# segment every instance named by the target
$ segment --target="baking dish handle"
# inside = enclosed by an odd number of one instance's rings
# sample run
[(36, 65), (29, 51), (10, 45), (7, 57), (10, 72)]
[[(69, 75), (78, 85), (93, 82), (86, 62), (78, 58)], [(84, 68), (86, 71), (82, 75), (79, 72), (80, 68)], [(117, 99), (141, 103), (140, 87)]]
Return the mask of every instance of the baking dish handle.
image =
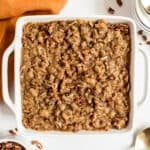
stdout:
[(9, 106), (11, 110), (15, 113), (15, 106), (13, 102), (10, 97), (8, 87), (8, 62), (10, 54), (13, 52), (14, 48), (14, 42), (12, 42), (10, 46), (5, 50), (2, 60), (2, 90), (4, 102)]
[(145, 48), (144, 46), (140, 47), (140, 45), (138, 48), (139, 50), (145, 58), (145, 68), (146, 72), (145, 85), (146, 83), (145, 89), (145, 93), (143, 97), (139, 103), (138, 104), (139, 107), (144, 106), (144, 105), (149, 103), (150, 97), (150, 66), (148, 62), (150, 59), (150, 54), (148, 50), (149, 49), (145, 44)]

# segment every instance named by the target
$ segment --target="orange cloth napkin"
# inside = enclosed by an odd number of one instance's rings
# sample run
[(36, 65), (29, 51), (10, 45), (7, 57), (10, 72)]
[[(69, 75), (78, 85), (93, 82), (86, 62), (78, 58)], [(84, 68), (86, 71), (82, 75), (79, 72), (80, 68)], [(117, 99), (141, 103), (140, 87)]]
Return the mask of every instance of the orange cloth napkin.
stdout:
[[(18, 17), (21, 16), (26, 15), (45, 14), (55, 14), (60, 12), (60, 11), (64, 6), (67, 0), (0, 0), (0, 60), (2, 61), (2, 57), (5, 50), (9, 45), (12, 41), (14, 37), (15, 24)], [(12, 55), (9, 60), (9, 87), (11, 87), (13, 79), (14, 71), (13, 55)], [(2, 100), (2, 84), (1, 77), (1, 64), (2, 62), (0, 62), (0, 87), (1, 85), (0, 94), (0, 100)]]

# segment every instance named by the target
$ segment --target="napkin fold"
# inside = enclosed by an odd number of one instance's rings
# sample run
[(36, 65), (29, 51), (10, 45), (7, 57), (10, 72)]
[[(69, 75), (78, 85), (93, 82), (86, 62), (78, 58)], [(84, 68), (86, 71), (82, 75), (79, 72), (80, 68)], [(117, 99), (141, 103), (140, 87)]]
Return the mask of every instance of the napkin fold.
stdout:
[[(12, 41), (14, 37), (15, 28), (15, 24), (18, 17), (23, 16), (29, 15), (44, 14), (56, 14), (60, 12), (60, 11), (64, 6), (67, 0), (0, 0), (0, 62), (0, 88), (1, 86), (0, 93), (0, 100), (2, 100), (2, 79), (1, 75), (2, 57), (5, 50), (9, 45)], [(11, 87), (14, 76), (14, 62), (13, 53), (10, 57), (9, 62), (9, 66), (8, 73), (9, 87)]]

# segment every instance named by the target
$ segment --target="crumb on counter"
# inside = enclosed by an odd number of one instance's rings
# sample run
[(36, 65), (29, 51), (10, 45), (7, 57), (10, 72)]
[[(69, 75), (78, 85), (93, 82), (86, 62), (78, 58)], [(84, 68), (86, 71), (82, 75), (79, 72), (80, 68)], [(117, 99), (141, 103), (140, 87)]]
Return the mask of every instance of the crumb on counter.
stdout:
[(40, 142), (36, 140), (32, 140), (31, 143), (33, 145), (35, 145), (38, 149), (39, 150), (43, 150), (43, 146)]
[(143, 30), (139, 30), (138, 33), (139, 35), (143, 35)]
[(116, 0), (116, 1), (119, 7), (120, 5), (120, 8), (123, 4), (123, 1), (121, 0)]
[(147, 41), (147, 36), (145, 35), (142, 36), (143, 41)]
[(15, 131), (11, 129), (9, 131), (10, 134), (15, 135), (16, 135), (16, 131)]
[(146, 45), (150, 45), (150, 41), (145, 42), (148, 44)]

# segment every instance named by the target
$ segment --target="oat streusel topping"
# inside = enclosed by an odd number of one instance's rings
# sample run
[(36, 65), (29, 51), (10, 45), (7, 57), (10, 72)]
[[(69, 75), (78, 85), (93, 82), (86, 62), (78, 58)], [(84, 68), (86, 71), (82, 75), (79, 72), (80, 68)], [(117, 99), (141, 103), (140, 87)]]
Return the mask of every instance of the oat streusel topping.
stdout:
[(27, 128), (38, 130), (54, 130), (69, 131), (92, 130), (100, 130), (121, 129), (127, 126), (129, 119), (130, 103), (129, 94), (130, 86), (129, 77), (130, 55), (130, 37), (129, 26), (124, 23), (113, 24), (107, 23), (102, 20), (91, 21), (83, 20), (62, 21), (54, 21), (46, 23), (29, 23), (24, 26), (23, 31), (22, 43), (23, 43), (22, 49), (21, 82), (23, 125)]

